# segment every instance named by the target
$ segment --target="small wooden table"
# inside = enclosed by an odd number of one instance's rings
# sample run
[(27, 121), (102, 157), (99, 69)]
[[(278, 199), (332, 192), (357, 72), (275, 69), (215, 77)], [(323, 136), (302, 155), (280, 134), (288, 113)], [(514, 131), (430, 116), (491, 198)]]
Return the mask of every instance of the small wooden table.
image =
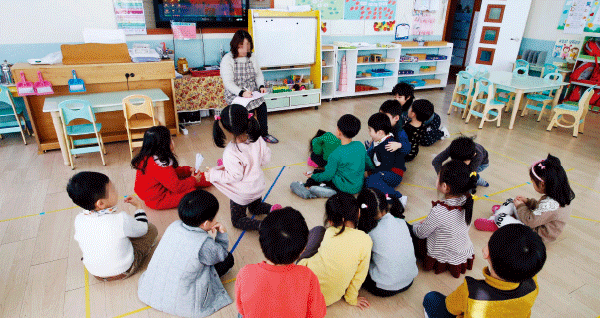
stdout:
[(514, 104), (511, 116), (511, 120), (509, 125), (509, 129), (513, 129), (514, 124), (523, 94), (526, 93), (541, 92), (549, 90), (558, 89), (552, 103), (554, 107), (558, 102), (559, 97), (561, 94), (563, 85), (564, 86), (569, 84), (565, 82), (549, 80), (543, 78), (526, 75), (520, 75), (505, 71), (491, 71), (488, 77), (489, 80), (497, 86), (495, 87), (516, 93)]
[(132, 95), (146, 95), (152, 99), (154, 106), (156, 117), (160, 125), (165, 125), (165, 113), (164, 102), (169, 101), (169, 97), (160, 89), (144, 89), (140, 90), (136, 90), (88, 94), (65, 96), (49, 97), (45, 99), (43, 107), (43, 112), (50, 112), (51, 114), (54, 127), (58, 140), (65, 165), (70, 165), (68, 151), (65, 142), (66, 142), (62, 128), (62, 119), (59, 111), (58, 104), (63, 101), (73, 99), (79, 99), (89, 101), (92, 105), (93, 109), (95, 113), (116, 111), (123, 111), (122, 100), (126, 97)]

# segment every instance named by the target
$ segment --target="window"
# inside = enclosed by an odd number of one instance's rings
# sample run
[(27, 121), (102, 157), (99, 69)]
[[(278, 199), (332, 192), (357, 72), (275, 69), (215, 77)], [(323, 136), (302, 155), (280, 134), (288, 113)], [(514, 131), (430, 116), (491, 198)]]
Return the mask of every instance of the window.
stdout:
[(478, 50), (476, 62), (478, 64), (492, 65), (494, 57), (495, 49), (491, 48), (486, 48), (480, 47)]
[(502, 22), (505, 6), (506, 5), (489, 5), (488, 4), (484, 22), (500, 23)]
[(482, 29), (482, 35), (481, 33), (480, 43), (489, 44), (497, 44), (500, 28), (498, 27), (494, 27), (484, 26)]

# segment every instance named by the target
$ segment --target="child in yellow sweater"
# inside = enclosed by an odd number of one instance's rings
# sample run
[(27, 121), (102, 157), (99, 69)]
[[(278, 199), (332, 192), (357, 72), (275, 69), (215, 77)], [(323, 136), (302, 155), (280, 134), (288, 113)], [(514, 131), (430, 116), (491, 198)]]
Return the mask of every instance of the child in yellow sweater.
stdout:
[(369, 308), (369, 303), (366, 298), (358, 296), (358, 292), (368, 273), (372, 247), (373, 243), (369, 235), (356, 228), (359, 216), (359, 205), (354, 196), (343, 192), (338, 192), (326, 201), (326, 223), (330, 226), (326, 229), (320, 225), (311, 229), (305, 251), (300, 255), (298, 264), (306, 266), (312, 270), (318, 277), (321, 289), (327, 306), (336, 302), (343, 296), (348, 304), (364, 309)]
[(479, 280), (466, 276), (464, 283), (447, 297), (438, 292), (430, 292), (426, 294), (423, 303), (426, 318), (462, 317), (466, 318), (483, 317), (501, 317), (522, 318), (531, 317), (531, 310), (539, 291), (536, 276), (543, 266), (546, 260), (546, 249), (541, 237), (525, 225), (519, 224), (510, 224), (500, 228), (490, 238), (487, 245), (483, 249), (483, 258), (488, 261), (489, 266), (483, 269), (484, 280)]

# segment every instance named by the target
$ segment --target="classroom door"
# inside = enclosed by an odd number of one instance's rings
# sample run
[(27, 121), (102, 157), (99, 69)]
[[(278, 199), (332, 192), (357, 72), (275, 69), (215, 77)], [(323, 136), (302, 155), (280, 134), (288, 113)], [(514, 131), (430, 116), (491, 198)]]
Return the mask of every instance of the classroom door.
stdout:
[(492, 70), (512, 71), (512, 65), (517, 57), (528, 16), (532, 0), (482, 0), (481, 9), (478, 18), (477, 27), (475, 33), (475, 39), (470, 60), (468, 65), (479, 64), (487, 65)]

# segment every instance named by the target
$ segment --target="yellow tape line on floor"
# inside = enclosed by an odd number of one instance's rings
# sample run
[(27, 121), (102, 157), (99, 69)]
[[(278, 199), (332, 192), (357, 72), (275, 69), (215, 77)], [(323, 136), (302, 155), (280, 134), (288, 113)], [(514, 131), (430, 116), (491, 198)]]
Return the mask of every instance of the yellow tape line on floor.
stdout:
[(85, 291), (85, 304), (86, 310), (85, 308), (86, 314), (86, 318), (90, 318), (91, 316), (90, 303), (90, 297), (89, 278), (89, 274), (86, 268), (84, 266), (84, 271)]
[(479, 130), (480, 129), (473, 129), (475, 130), (463, 131), (465, 132), (459, 131), (460, 132), (450, 134), (450, 136), (452, 136), (462, 134), (473, 132), (475, 132)]
[(32, 214), (18, 217), (11, 218), (3, 220), (0, 220), (0, 223), (14, 220), (21, 219), (29, 217), (37, 216), (47, 214), (63, 211), (72, 209), (77, 208), (77, 206), (73, 206), (73, 207), (66, 208), (54, 210), (52, 211), (44, 212), (36, 214)]
[(600, 191), (594, 189), (583, 185), (573, 181), (569, 181), (572, 183), (579, 186), (589, 190), (593, 191), (597, 193), (600, 193)]
[(596, 220), (582, 217), (573, 215), (571, 215), (571, 217), (580, 219), (588, 221), (596, 222), (600, 223), (600, 220)]
[(113, 317), (115, 318), (119, 318), (124, 317), (140, 312), (151, 308), (151, 306), (147, 306), (142, 308), (123, 314), (118, 316)]
[(503, 157), (514, 161), (526, 166), (530, 166), (531, 165), (524, 162), (508, 156), (498, 152), (491, 150), (488, 149), (488, 152), (491, 152), (498, 155)]

